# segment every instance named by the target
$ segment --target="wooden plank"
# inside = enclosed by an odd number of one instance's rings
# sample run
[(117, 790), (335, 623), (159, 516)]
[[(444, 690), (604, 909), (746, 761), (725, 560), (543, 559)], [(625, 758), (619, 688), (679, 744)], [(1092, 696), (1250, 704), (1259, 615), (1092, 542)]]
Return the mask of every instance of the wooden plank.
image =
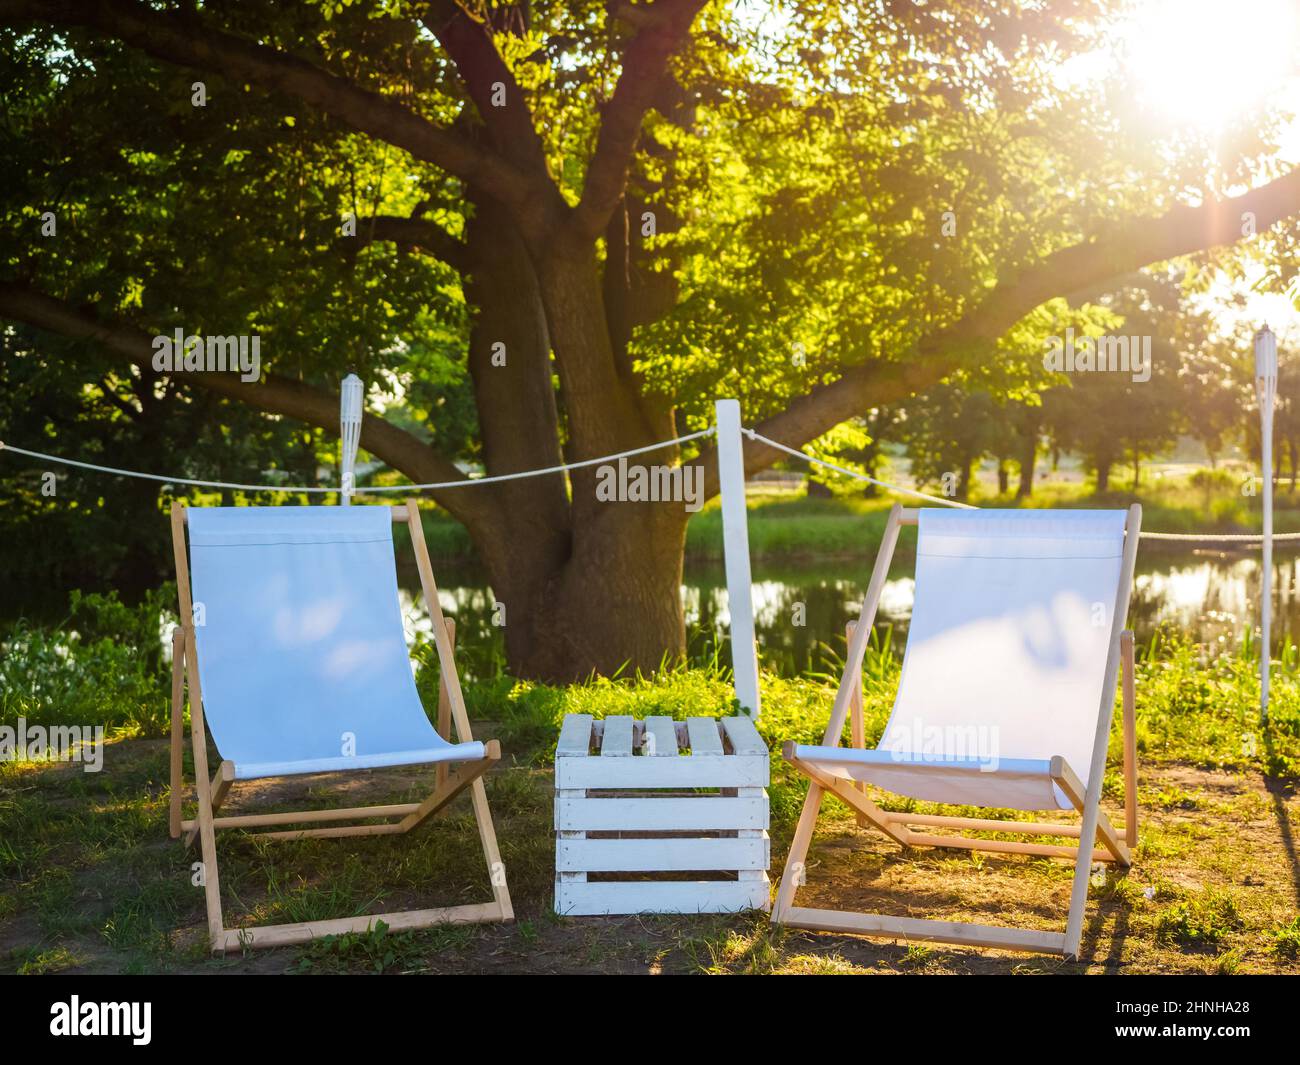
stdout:
[(568, 916), (596, 916), (612, 914), (657, 913), (727, 913), (766, 908), (769, 895), (769, 885), (765, 876), (762, 881), (632, 882), (558, 883), (556, 891), (556, 912)]
[[(440, 677), (437, 716), (437, 731), (444, 740), (452, 743), (452, 721), (450, 696), (445, 679)], [(435, 786), (440, 789), (446, 782), (449, 767), (445, 761), (435, 765)], [(452, 618), (445, 620), (449, 644), (450, 642), (454, 654), (456, 633), (455, 622)]]
[(557, 840), (557, 871), (616, 872), (638, 872), (767, 869), (769, 862), (769, 841), (765, 832), (761, 839), (702, 838), (613, 839)]
[[(214, 828), (239, 828), (306, 823), (315, 823), (328, 821), (402, 816), (417, 811), (420, 807), (419, 803), (377, 806), (245, 815), (219, 816), (214, 818)], [(197, 822), (185, 819), (181, 826), (187, 830), (193, 827)]]
[(687, 719), (687, 726), (692, 756), (705, 755), (720, 755), (724, 754), (717, 718), (695, 718)]
[(490, 903), (372, 915), (348, 918), (259, 927), (222, 929), (219, 949), (228, 952), (246, 947), (265, 948), (306, 943), (324, 936), (368, 931), (382, 920), (393, 932), (451, 924), (476, 923), (502, 920), (501, 908), (495, 903)]
[(572, 798), (563, 793), (555, 799), (555, 827), (557, 831), (599, 832), (628, 831), (763, 830), (769, 826), (768, 800), (760, 788), (759, 795), (740, 798), (717, 797), (645, 798)]
[[(1110, 731), (1114, 710), (1115, 688), (1120, 667), (1121, 650), (1120, 643), (1126, 620), (1133, 586), (1136, 557), (1140, 539), (1142, 507), (1135, 503), (1129, 507), (1125, 530), (1126, 534), (1119, 583), (1112, 618), (1112, 638), (1103, 675), (1104, 681), (1099, 703), (1091, 763), (1088, 769), (1089, 785), (1082, 808), (1081, 839), (1090, 844), (1095, 838), (1101, 813), (1100, 804)], [(1081, 943), (1085, 909), (1090, 880), (1090, 864), (1081, 855), (1074, 873), (1064, 949), (1066, 955), (1077, 957)]]
[(676, 758), (639, 758), (620, 760), (597, 758), (558, 758), (555, 765), (556, 788), (577, 789), (699, 788), (766, 787), (769, 782), (770, 765), (767, 757), (715, 755)]
[(744, 715), (732, 715), (719, 720), (734, 753), (737, 755), (768, 756), (768, 749), (750, 718)]
[(887, 812), (887, 818), (891, 824), (945, 827), (968, 831), (994, 832), (1021, 835), (1078, 838), (1081, 829), (1076, 825), (1017, 820), (973, 818), (943, 815), (928, 815), (903, 812)]
[[(992, 853), (1021, 854), (1040, 857), (1054, 857), (1075, 859), (1079, 847), (1023, 842), (925, 834), (913, 832), (909, 836), (909, 845), (982, 851)], [(1107, 862), (1117, 860), (1108, 850), (1096, 849), (1093, 853), (1093, 861)]]
[[(1051, 761), (1051, 773), (1055, 783), (1081, 812), (1084, 810), (1085, 796), (1081, 782), (1062, 756), (1054, 756)], [(1099, 808), (1096, 814), (1096, 832), (1115, 859), (1125, 865), (1131, 864), (1128, 848), (1118, 837), (1105, 814)], [(1083, 830), (1081, 825), (1081, 840)]]
[(569, 714), (564, 718), (556, 751), (556, 757), (583, 756), (589, 755), (591, 746), (593, 718), (589, 715)]
[(645, 738), (642, 745), (642, 754), (655, 757), (678, 756), (678, 747), (674, 720), (666, 716), (652, 716), (645, 719)]
[(626, 715), (619, 715), (606, 718), (600, 751), (602, 757), (630, 758), (633, 754), (633, 717)]
[(973, 946), (1063, 954), (1066, 936), (1062, 934), (1023, 929), (934, 920), (928, 920), (797, 907), (787, 910), (784, 924), (800, 928), (902, 939), (907, 941), (944, 942)]

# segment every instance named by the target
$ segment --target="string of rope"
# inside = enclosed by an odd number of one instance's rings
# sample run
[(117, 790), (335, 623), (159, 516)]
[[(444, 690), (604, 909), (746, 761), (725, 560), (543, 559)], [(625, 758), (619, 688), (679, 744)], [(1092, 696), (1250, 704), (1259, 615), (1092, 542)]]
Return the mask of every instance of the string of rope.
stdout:
[[(1168, 533), (1148, 532), (1144, 530), (1141, 534), (1142, 538), (1173, 541), (1211, 541), (1259, 543), (1265, 539), (1263, 533), (1231, 534)], [(1287, 541), (1300, 540), (1300, 531), (1290, 533), (1274, 533), (1272, 537), (1274, 541)]]
[[(980, 509), (973, 505), (936, 497), (870, 477), (853, 470), (819, 459), (804, 452), (776, 442), (752, 429), (742, 427), (742, 433), (752, 439), (813, 464), (827, 468), (849, 477), (874, 484), (892, 491), (911, 495), (947, 506), (968, 509)], [(1227, 534), (1199, 533), (1162, 533), (1143, 530), (1141, 534), (1143, 539), (1192, 542), (1216, 542), (1261, 543), (1265, 537), (1261, 533)], [(1271, 538), (1275, 541), (1300, 541), (1300, 532), (1276, 533)]]
[(770, 447), (813, 464), (829, 469), (851, 478), (867, 482), (892, 491), (909, 495), (945, 506), (961, 509), (980, 509), (972, 505), (931, 495), (915, 490), (881, 481), (861, 473), (812, 456), (800, 450), (778, 443), (750, 428), (742, 427), (741, 432), (752, 440), (759, 441)]
[(675, 438), (601, 457), (534, 470), (448, 482), (392, 486), (374, 486), (357, 489), (357, 494), (452, 488), (502, 482), (539, 476), (603, 464), (622, 458), (643, 454), (711, 435), (716, 432), (716, 427), (711, 427)]
[[(598, 465), (688, 442), (714, 434), (717, 427), (708, 428), (672, 439), (601, 457), (521, 472), (451, 481), (358, 488), (355, 494), (440, 490), (496, 483), (547, 475)], [(0, 442), (0, 449), (44, 461), (115, 475), (175, 484), (256, 492), (307, 493), (328, 494), (340, 492), (339, 487), (301, 486), (281, 486), (204, 480), (146, 473), (60, 457)], [(742, 427), (741, 432), (750, 439), (812, 464), (885, 489), (953, 508), (980, 509), (973, 505), (938, 497), (877, 479), (776, 442), (750, 428)], [(1264, 538), (1262, 533), (1229, 534), (1144, 532), (1143, 539), (1189, 542), (1260, 543)], [(1300, 532), (1273, 534), (1274, 542), (1300, 541)]]
[[(357, 488), (354, 494), (435, 490), (483, 485), (546, 475), (598, 465), (687, 442), (713, 434), (717, 428), (710, 427), (694, 433), (601, 457), (539, 469), (485, 477), (468, 478), (454, 481)], [(265, 485), (203, 480), (155, 474), (95, 464), (51, 455), (0, 442), (0, 449), (49, 462), (117, 475), (174, 484), (239, 490), (292, 493), (296, 492), (330, 494), (341, 492), (339, 487)]]

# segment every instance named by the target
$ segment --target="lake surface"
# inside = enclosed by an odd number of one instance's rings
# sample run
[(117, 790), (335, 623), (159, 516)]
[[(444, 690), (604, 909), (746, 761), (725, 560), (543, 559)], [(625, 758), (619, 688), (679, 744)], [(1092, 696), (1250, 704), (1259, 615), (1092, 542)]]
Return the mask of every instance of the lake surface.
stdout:
[[(845, 623), (858, 615), (874, 558), (753, 564), (754, 604), (760, 652), (764, 665), (788, 676), (808, 671), (834, 671), (843, 654)], [(1177, 551), (1152, 550), (1140, 555), (1129, 620), (1139, 642), (1147, 640), (1158, 627), (1169, 623), (1191, 634), (1195, 641), (1229, 647), (1239, 645), (1247, 628), (1259, 629), (1260, 556), (1182, 549)], [(483, 574), (474, 567), (436, 567), (443, 610), (457, 618), (461, 645), (475, 648), (475, 660), (501, 660), (501, 632), (491, 624), (493, 599)], [(706, 655), (718, 642), (724, 644), (724, 661), (731, 662), (725, 645), (728, 622), (725, 573), (720, 563), (687, 563), (682, 594), (692, 652)], [(1275, 548), (1273, 590), (1274, 616), (1272, 637), (1275, 649), (1284, 639), (1300, 637), (1300, 593), (1297, 589), (1297, 554)], [(876, 624), (891, 624), (896, 647), (905, 635), (912, 606), (914, 557), (899, 550), (882, 596)], [(403, 603), (411, 630), (429, 630), (415, 573), (401, 573)]]

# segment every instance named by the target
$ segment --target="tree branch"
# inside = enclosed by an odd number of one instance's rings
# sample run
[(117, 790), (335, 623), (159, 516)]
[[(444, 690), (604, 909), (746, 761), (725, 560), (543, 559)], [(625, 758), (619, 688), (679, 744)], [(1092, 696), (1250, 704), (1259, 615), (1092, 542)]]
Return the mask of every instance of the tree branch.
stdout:
[(120, 40), (162, 61), (236, 79), (245, 79), (268, 91), (281, 92), (334, 117), (350, 127), (391, 144), (466, 181), (476, 183), (520, 213), (535, 210), (539, 189), (535, 178), (522, 174), (498, 155), (423, 118), (394, 99), (360, 87), (301, 58), (213, 28), (199, 18), (185, 13), (162, 13), (134, 0), (0, 0), (0, 23), (37, 22), (59, 26), (85, 28)]
[[(129, 323), (105, 321), (90, 312), (75, 307), (21, 283), (0, 281), (0, 315), (65, 337), (96, 342), (141, 366), (152, 366), (153, 338), (142, 329)], [(203, 372), (172, 375), (174, 380), (197, 386), (224, 397), (234, 399), (265, 411), (294, 418), (338, 435), (339, 395), (302, 381), (266, 373), (259, 382), (245, 382), (233, 373)], [(417, 482), (467, 481), (457, 468), (420, 439), (374, 415), (364, 415), (360, 446)], [(464, 524), (490, 517), (496, 509), (491, 487), (467, 491), (433, 492), (434, 499)]]
[[(799, 447), (868, 408), (895, 402), (933, 386), (974, 356), (989, 356), (999, 338), (1024, 316), (1049, 299), (1095, 285), (1155, 263), (1233, 243), (1242, 238), (1243, 216), (1248, 212), (1254, 215), (1254, 230), (1258, 232), (1300, 212), (1300, 168), (1240, 196), (1208, 202), (1198, 207), (1178, 206), (1161, 216), (1114, 225), (1095, 237), (1046, 256), (1037, 263), (998, 284), (990, 296), (949, 327), (921, 341), (914, 352), (898, 361), (877, 360), (847, 369), (840, 378), (792, 401), (786, 409), (755, 426), (758, 432), (788, 446)], [(757, 473), (785, 456), (771, 448), (748, 441), (745, 450), (746, 474)], [(706, 465), (705, 490), (707, 499), (718, 492), (716, 453), (711, 449), (696, 460)]]
[[(548, 169), (544, 144), (536, 129), (533, 116), (513, 75), (501, 56), (493, 40), (491, 27), (470, 14), (459, 0), (431, 0), (430, 14), (421, 20), (436, 37), (454, 64), (498, 152), (515, 163), (521, 170), (553, 184)], [(495, 87), (498, 83), (503, 89), (500, 105)]]
[(651, 108), (672, 55), (682, 46), (705, 0), (656, 0), (651, 5), (618, 5), (610, 15), (627, 19), (629, 11), (637, 13), (634, 19), (640, 27), (624, 51), (621, 73), (613, 95), (604, 108), (595, 149), (587, 171), (580, 201), (570, 222), (580, 238), (592, 240), (599, 236), (623, 193), (627, 175), (646, 112)]
[(391, 241), (400, 245), (416, 248), (436, 258), (462, 273), (468, 271), (470, 258), (467, 246), (435, 221), (413, 217), (379, 215), (358, 223), (358, 236), (339, 238), (343, 244), (353, 240), (363, 245), (375, 241)]

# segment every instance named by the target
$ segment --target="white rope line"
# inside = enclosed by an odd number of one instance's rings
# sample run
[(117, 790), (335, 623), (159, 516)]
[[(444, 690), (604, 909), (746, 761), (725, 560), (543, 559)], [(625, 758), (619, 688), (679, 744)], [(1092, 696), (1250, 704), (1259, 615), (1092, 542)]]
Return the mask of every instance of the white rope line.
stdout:
[[(711, 427), (675, 438), (605, 456), (533, 470), (453, 481), (356, 488), (355, 494), (438, 490), (490, 484), (547, 475), (588, 467), (653, 451), (713, 435), (717, 427)], [(115, 475), (175, 484), (256, 492), (307, 493), (329, 494), (341, 492), (339, 487), (301, 486), (282, 486), (213, 481), (154, 474), (95, 464), (51, 455), (0, 442), (0, 449), (44, 461)], [(741, 432), (751, 439), (814, 465), (832, 470), (842, 475), (890, 490), (949, 507), (964, 509), (980, 509), (973, 505), (934, 496), (877, 479), (776, 442), (752, 429), (743, 426)], [(1191, 542), (1258, 543), (1265, 539), (1262, 533), (1229, 534), (1171, 533), (1151, 532), (1143, 530), (1143, 539)], [(1300, 532), (1274, 533), (1274, 542), (1300, 541)]]
[[(1200, 534), (1192, 533), (1188, 534), (1148, 532), (1144, 530), (1141, 534), (1142, 538), (1173, 541), (1203, 541), (1248, 542), (1258, 543), (1263, 541), (1264, 533), (1232, 534)], [(1281, 541), (1300, 540), (1300, 531), (1290, 533), (1274, 533), (1272, 537), (1274, 541)]]
[(0, 450), (9, 451), (37, 459), (94, 471), (167, 483), (182, 484), (204, 487), (229, 488), (251, 491), (336, 493), (340, 489), (331, 487), (254, 485), (200, 480), (152, 474), (94, 464), (50, 455), (0, 442)]
[[(486, 477), (468, 478), (455, 481), (356, 488), (354, 494), (416, 491), (455, 488), (495, 483), (552, 474), (601, 464), (622, 458), (641, 454), (712, 435), (716, 430), (714, 426), (680, 437), (601, 457), (539, 469)], [(192, 486), (286, 493), (298, 492), (330, 494), (341, 492), (341, 487), (297, 486), (283, 486), (212, 481), (153, 474), (73, 460), (26, 449), (0, 441), (0, 449), (46, 461), (121, 476)]]
[(926, 494), (919, 491), (887, 483), (850, 469), (816, 458), (800, 450), (788, 447), (762, 435), (750, 428), (742, 427), (741, 432), (753, 440), (760, 441), (769, 446), (810, 463), (830, 469), (848, 477), (867, 482), (900, 493), (906, 494), (945, 506), (962, 509), (980, 509), (976, 506)]
[(711, 435), (717, 430), (711, 427), (679, 437), (601, 457), (534, 470), (457, 481), (393, 486), (375, 486), (357, 489), (357, 494), (452, 488), (502, 482), (539, 476), (603, 464), (617, 459), (646, 453)]

